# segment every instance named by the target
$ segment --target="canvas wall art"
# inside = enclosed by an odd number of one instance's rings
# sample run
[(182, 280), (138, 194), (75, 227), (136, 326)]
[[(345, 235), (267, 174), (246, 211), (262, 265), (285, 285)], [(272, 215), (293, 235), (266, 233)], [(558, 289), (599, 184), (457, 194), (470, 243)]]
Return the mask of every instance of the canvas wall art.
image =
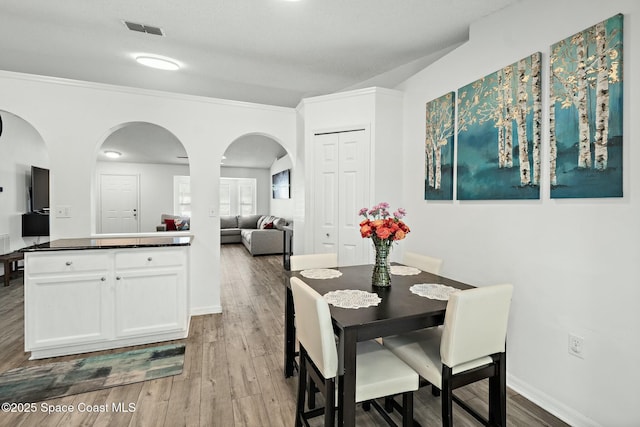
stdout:
[(617, 15), (552, 45), (550, 59), (550, 193), (552, 198), (622, 197), (623, 97), (622, 61), (623, 57), (623, 15)]
[(457, 181), (457, 199), (463, 200), (530, 199), (538, 199), (540, 194), (541, 146), (541, 53), (536, 53), (463, 87), (458, 90), (458, 113), (457, 128), (458, 142)]
[(453, 200), (453, 172), (455, 115), (455, 96), (454, 91), (426, 103), (425, 150), (425, 200)]

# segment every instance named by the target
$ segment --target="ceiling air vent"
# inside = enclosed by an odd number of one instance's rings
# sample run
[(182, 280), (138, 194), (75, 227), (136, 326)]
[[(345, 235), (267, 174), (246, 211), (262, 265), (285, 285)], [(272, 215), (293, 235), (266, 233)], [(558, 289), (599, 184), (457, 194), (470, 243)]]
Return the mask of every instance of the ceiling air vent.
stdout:
[(123, 21), (129, 30), (139, 32), (156, 35), (164, 36), (163, 30), (161, 28), (148, 25), (140, 24), (127, 21)]

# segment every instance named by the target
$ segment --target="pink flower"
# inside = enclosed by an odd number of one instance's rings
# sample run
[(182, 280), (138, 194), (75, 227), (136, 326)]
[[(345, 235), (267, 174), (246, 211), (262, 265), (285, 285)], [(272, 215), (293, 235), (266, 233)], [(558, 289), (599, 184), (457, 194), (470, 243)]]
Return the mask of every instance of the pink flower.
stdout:
[(361, 209), (360, 210), (358, 214), (359, 216), (363, 216), (367, 214), (368, 208), (363, 208)]

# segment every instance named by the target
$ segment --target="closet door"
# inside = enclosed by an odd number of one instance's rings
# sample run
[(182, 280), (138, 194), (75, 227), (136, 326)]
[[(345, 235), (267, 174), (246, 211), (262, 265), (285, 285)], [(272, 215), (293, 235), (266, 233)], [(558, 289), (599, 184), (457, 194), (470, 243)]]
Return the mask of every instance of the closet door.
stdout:
[(314, 245), (316, 253), (337, 252), (340, 266), (363, 264), (369, 262), (369, 239), (362, 239), (359, 232), (360, 219), (357, 214), (359, 209), (369, 205), (369, 139), (368, 132), (364, 130), (318, 134), (314, 137), (314, 173), (315, 195), (314, 200), (315, 226)]

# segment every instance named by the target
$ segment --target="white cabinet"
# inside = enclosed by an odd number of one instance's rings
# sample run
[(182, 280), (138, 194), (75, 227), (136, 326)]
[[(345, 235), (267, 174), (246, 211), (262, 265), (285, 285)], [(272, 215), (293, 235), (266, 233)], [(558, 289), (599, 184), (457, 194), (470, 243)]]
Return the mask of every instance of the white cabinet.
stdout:
[(156, 248), (112, 249), (27, 252), (25, 258), (25, 351), (31, 351), (33, 359), (183, 338), (188, 334), (188, 247), (161, 247)]
[(115, 263), (116, 297), (116, 336), (125, 337), (177, 330), (183, 330), (186, 326), (186, 309), (187, 305), (185, 288), (183, 284), (186, 280), (184, 266), (186, 262), (184, 254), (181, 250), (133, 251), (116, 253)]

